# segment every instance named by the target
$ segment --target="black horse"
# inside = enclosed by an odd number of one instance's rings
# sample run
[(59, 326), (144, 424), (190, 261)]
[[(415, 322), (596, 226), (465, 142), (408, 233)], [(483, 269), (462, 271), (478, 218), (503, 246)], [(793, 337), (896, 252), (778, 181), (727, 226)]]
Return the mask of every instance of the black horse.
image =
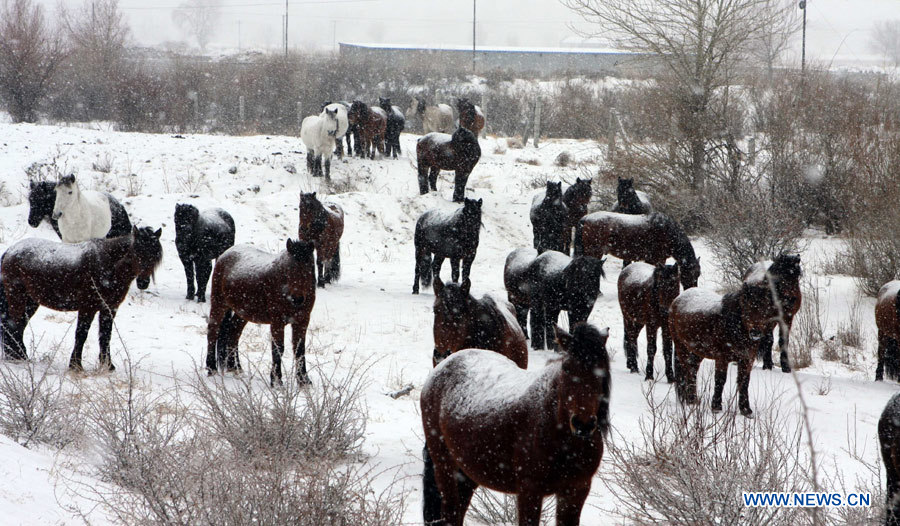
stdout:
[(455, 170), (453, 202), (462, 202), (465, 194), (465, 189), (469, 176), (481, 157), (481, 151), (477, 138), (470, 130), (460, 127), (452, 135), (436, 132), (429, 133), (417, 140), (417, 166), (420, 194), (427, 194), (429, 190), (437, 191), (436, 184), (440, 170)]
[(587, 178), (583, 179), (577, 178), (575, 183), (567, 188), (563, 194), (563, 202), (568, 210), (568, 219), (566, 227), (564, 249), (561, 251), (566, 254), (570, 254), (573, 231), (581, 217), (587, 215), (588, 211), (588, 205), (592, 196), (591, 179)]
[(877, 426), (882, 459), (885, 466), (886, 476), (886, 509), (885, 526), (900, 526), (900, 392), (889, 400), (882, 413)]
[[(29, 200), (29, 211), (28, 224), (36, 229), (44, 219), (48, 220), (58, 236), (62, 237), (58, 227), (58, 221), (52, 218), (54, 208), (56, 200), (56, 183), (49, 181), (30, 181)], [(110, 194), (106, 193), (109, 203), (111, 215), (111, 227), (105, 238), (112, 238), (130, 234), (133, 228), (128, 215), (123, 205)]]
[[(187, 283), (186, 299), (192, 299), (196, 296), (198, 302), (205, 302), (206, 287), (212, 271), (212, 260), (217, 258), (226, 250), (235, 244), (235, 224), (233, 219), (225, 210), (218, 208), (207, 209), (201, 212), (194, 206), (189, 204), (176, 204), (174, 219), (176, 234), (175, 244), (180, 259), (184, 267)], [(196, 295), (194, 283), (196, 269)]]
[(504, 270), (504, 281), (509, 300), (515, 308), (517, 320), (525, 331), (529, 309), (531, 313), (531, 331), (532, 349), (544, 349), (546, 343), (555, 350), (554, 328), (561, 310), (567, 310), (570, 326), (587, 320), (600, 293), (599, 286), (600, 278), (604, 277), (603, 265), (605, 261), (591, 257), (581, 256), (573, 258), (556, 251), (548, 251), (539, 255), (532, 248), (519, 248), (510, 253), (506, 259)]
[(634, 189), (633, 178), (622, 178), (618, 178), (617, 195), (617, 203), (612, 211), (619, 213), (638, 215), (651, 213), (653, 210), (649, 200), (643, 192), (639, 193)]
[(420, 285), (427, 287), (431, 285), (432, 276), (438, 276), (444, 259), (450, 258), (452, 282), (458, 282), (461, 261), (463, 279), (468, 278), (477, 250), (481, 225), (482, 199), (475, 200), (466, 198), (462, 207), (450, 212), (433, 209), (425, 212), (417, 221), (414, 235), (415, 251), (415, 270), (413, 294), (418, 294)]
[(379, 97), (379, 105), (387, 114), (387, 122), (385, 136), (385, 156), (397, 158), (401, 154), (400, 141), (400, 135), (405, 127), (405, 118), (400, 107), (392, 105), (390, 98), (383, 98)]
[(545, 190), (537, 193), (533, 199), (530, 212), (530, 219), (532, 224), (534, 238), (532, 243), (539, 254), (551, 249), (562, 253), (565, 248), (565, 237), (568, 232), (567, 225), (569, 217), (568, 207), (564, 204), (561, 183), (547, 181)]

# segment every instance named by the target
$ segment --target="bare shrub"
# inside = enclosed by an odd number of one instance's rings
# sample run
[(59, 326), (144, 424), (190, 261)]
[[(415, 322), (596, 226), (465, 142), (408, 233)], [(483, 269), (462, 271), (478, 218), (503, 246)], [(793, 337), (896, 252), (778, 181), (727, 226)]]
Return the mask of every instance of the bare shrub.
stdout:
[(108, 153), (101, 154), (103, 155), (98, 154), (97, 158), (92, 164), (92, 169), (97, 172), (107, 174), (111, 172), (113, 167), (113, 156)]
[(514, 136), (506, 139), (507, 145), (510, 149), (523, 149), (525, 145), (523, 140), (521, 136)]
[(848, 248), (846, 254), (852, 274), (860, 290), (868, 296), (876, 296), (881, 286), (888, 281), (900, 278), (900, 237), (896, 236), (900, 228), (900, 210), (894, 205), (869, 214), (859, 220), (857, 225), (852, 228), (850, 237), (847, 241)]
[(567, 151), (561, 151), (555, 159), (554, 164), (559, 167), (565, 167), (569, 165), (572, 161), (572, 155)]
[[(505, 525), (518, 524), (517, 501), (515, 495), (494, 492), (483, 488), (478, 488), (472, 498), (467, 516), (487, 525)], [(543, 526), (553, 524), (553, 518), (555, 514), (555, 507), (553, 498), (544, 498), (539, 525)]]
[(813, 523), (808, 510), (791, 508), (744, 507), (741, 492), (760, 491), (805, 491), (810, 487), (802, 450), (802, 424), (779, 412), (780, 401), (776, 395), (757, 408), (754, 419), (743, 418), (732, 407), (718, 413), (711, 413), (705, 404), (686, 406), (667, 398), (654, 402), (651, 391), (645, 391), (649, 412), (640, 418), (641, 441), (626, 440), (622, 437), (610, 443), (608, 459), (613, 462), (614, 470), (601, 476), (612, 493), (619, 495), (619, 512), (636, 524), (708, 525), (733, 524), (749, 524), (795, 525)]
[(792, 327), (789, 347), (790, 361), (794, 369), (801, 369), (811, 366), (814, 350), (825, 343), (825, 330), (827, 306), (821, 305), (821, 291), (818, 280), (814, 278), (805, 278), (801, 284), (803, 296), (800, 309), (794, 319)]
[(2, 433), (11, 437), (26, 448), (35, 443), (43, 443), (62, 448), (71, 444), (80, 438), (82, 417), (78, 398), (68, 389), (64, 375), (52, 370), (52, 356), (45, 360), (37, 361), (30, 360), (17, 365), (7, 363), (0, 365), (0, 429)]

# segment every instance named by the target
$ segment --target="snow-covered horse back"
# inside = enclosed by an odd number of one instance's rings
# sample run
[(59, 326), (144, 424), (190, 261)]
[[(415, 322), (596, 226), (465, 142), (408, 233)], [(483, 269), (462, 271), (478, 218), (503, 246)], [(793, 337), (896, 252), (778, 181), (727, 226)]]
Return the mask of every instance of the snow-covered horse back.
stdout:
[(552, 361), (538, 374), (523, 371), (512, 361), (492, 351), (469, 349), (454, 354), (434, 368), (422, 387), (420, 402), (426, 447), (424, 524), (462, 525), (472, 493), (478, 486), (518, 495), (519, 524), (538, 524), (543, 498), (555, 494), (557, 498), (557, 524), (578, 525), (583, 505), (604, 452), (604, 440), (609, 428), (610, 374), (607, 350), (608, 328), (601, 331), (588, 324), (577, 324), (570, 334), (557, 326), (556, 337), (562, 350), (562, 358)]
[(301, 139), (307, 149), (307, 169), (315, 178), (324, 175), (326, 179), (330, 179), (330, 171), (331, 159), (335, 150), (337, 136), (340, 126), (338, 115), (340, 110), (338, 105), (331, 105), (324, 108), (320, 115), (309, 116), (303, 119), (301, 126)]
[(56, 185), (56, 198), (52, 218), (57, 220), (62, 240), (67, 243), (78, 243), (92, 239), (106, 237), (112, 225), (112, 218), (109, 199), (105, 193), (87, 190), (82, 191), (76, 181), (74, 174), (63, 177)]
[(7, 306), (4, 351), (9, 358), (25, 359), (27, 355), (23, 337), (27, 323), (40, 305), (59, 311), (78, 311), (78, 319), (75, 334), (75, 346), (69, 364), (70, 369), (82, 370), (82, 350), (95, 314), (99, 313), (100, 365), (112, 369), (109, 347), (113, 322), (117, 309), (124, 299), (131, 283), (137, 278), (138, 289), (146, 289), (155, 270), (162, 260), (161, 229), (154, 231), (150, 227), (134, 228), (131, 235), (108, 239), (97, 239), (77, 244), (68, 244), (35, 238), (22, 240), (10, 247), (3, 256), (0, 284), (6, 292)]

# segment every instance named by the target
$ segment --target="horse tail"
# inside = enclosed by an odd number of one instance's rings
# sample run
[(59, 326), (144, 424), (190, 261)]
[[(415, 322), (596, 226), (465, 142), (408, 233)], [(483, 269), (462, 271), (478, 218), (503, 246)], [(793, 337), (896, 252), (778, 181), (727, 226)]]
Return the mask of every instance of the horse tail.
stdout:
[(435, 478), (434, 465), (426, 445), (423, 449), (424, 472), (423, 470), (423, 517), (425, 525), (434, 525), (440, 523), (441, 519), (441, 496), (438, 490)]
[[(4, 340), (8, 333), (8, 324), (9, 308), (6, 296), (5, 289), (0, 279), (0, 349), (5, 349)], [(10, 338), (11, 334), (9, 334)]]
[(896, 380), (900, 380), (900, 344), (896, 338), (889, 338), (887, 341), (884, 356), (885, 375), (890, 379)]
[(230, 335), (232, 328), (232, 320), (234, 317), (233, 311), (227, 310), (221, 322), (217, 336), (216, 343), (216, 353), (217, 357), (216, 362), (222, 367), (224, 367), (227, 356), (227, 351), (226, 347), (230, 339)]
[(430, 287), (433, 279), (432, 270), (432, 255), (425, 250), (418, 259), (417, 264), (419, 265), (420, 273), (420, 283), (422, 287)]
[(338, 243), (334, 255), (329, 262), (325, 274), (325, 281), (331, 283), (338, 281), (340, 279), (341, 271), (340, 248), (340, 244)]
[(583, 221), (579, 220), (576, 224), (575, 228), (574, 247), (574, 251), (573, 258), (582, 255), (584, 251), (583, 246)]

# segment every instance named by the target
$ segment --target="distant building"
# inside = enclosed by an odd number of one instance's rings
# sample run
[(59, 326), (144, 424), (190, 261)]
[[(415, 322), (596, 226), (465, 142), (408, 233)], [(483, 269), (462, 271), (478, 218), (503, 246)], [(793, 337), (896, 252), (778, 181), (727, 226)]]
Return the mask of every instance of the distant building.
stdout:
[[(592, 48), (536, 48), (514, 47), (478, 47), (474, 54), (476, 71), (483, 72), (499, 69), (503, 70), (549, 74), (568, 72), (581, 73), (620, 74), (627, 71), (646, 70), (653, 67), (652, 55), (612, 49)], [(339, 43), (340, 56), (353, 60), (396, 60), (400, 62), (420, 60), (445, 66), (449, 69), (472, 69), (473, 49), (462, 46), (446, 46), (433, 48), (386, 44)]]

